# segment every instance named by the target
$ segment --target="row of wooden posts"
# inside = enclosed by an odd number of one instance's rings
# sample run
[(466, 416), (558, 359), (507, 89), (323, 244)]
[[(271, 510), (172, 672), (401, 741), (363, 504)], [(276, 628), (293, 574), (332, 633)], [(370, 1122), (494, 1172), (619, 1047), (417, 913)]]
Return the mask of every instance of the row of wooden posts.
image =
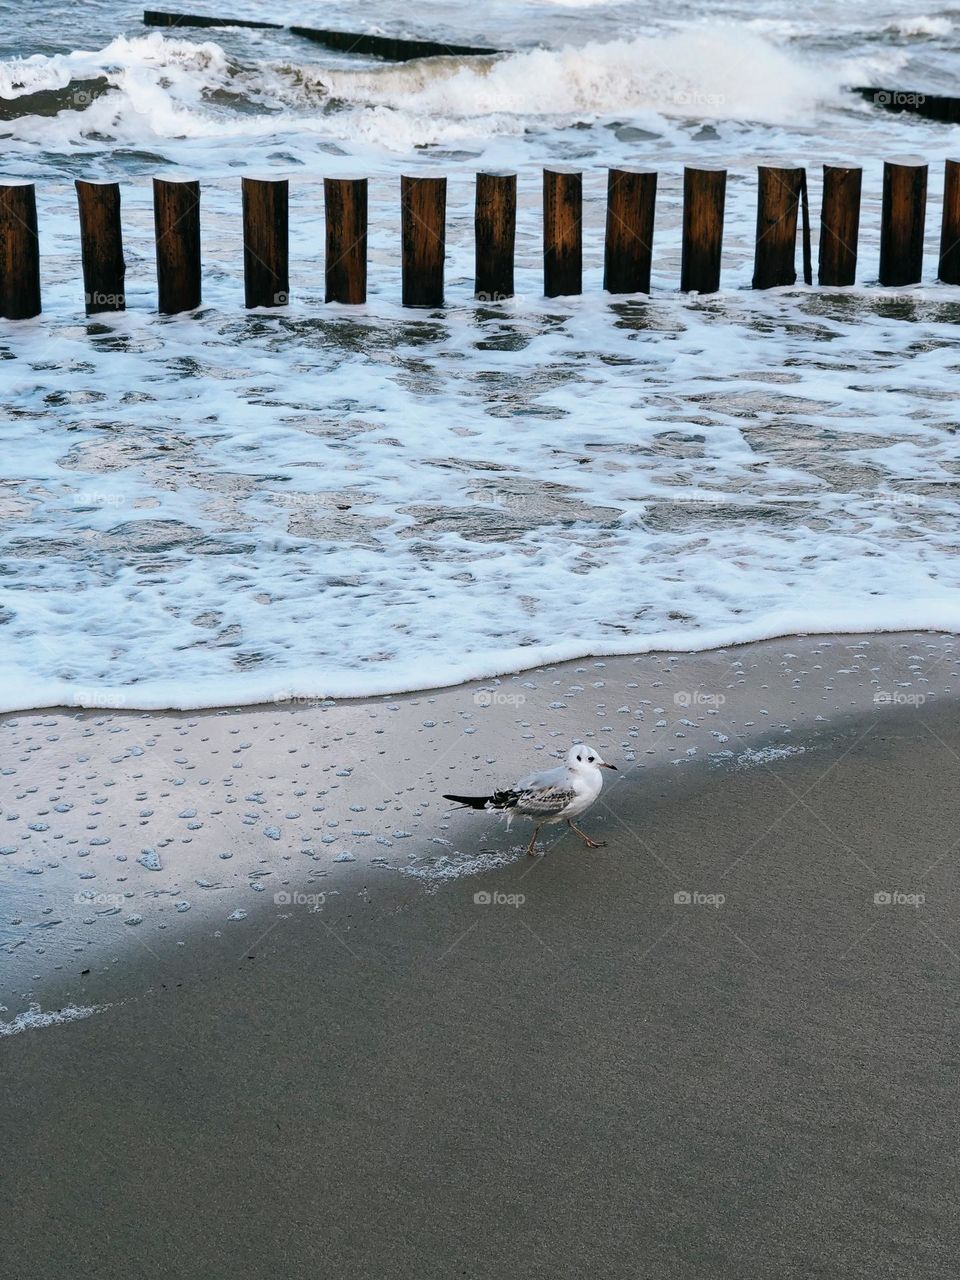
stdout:
[[(657, 173), (634, 167), (609, 170), (603, 288), (615, 294), (650, 293)], [(198, 181), (153, 180), (159, 311), (168, 315), (190, 310), (201, 304), (200, 185)], [(242, 178), (245, 306), (282, 307), (289, 299), (288, 181)], [(434, 308), (443, 304), (446, 213), (445, 177), (401, 177), (402, 305)], [(804, 279), (811, 284), (805, 169), (798, 166), (760, 166), (753, 287), (762, 288), (795, 284), (798, 208), (804, 212)], [(119, 184), (77, 181), (86, 314), (121, 311), (126, 302)], [(921, 280), (928, 165), (910, 159), (884, 162), (879, 284), (905, 286)], [(325, 178), (324, 183), (326, 233), (326, 301), (363, 304), (367, 289), (367, 178)], [(41, 300), (36, 198), (33, 184), (0, 184), (0, 316), (17, 320), (40, 314)], [(684, 172), (681, 291), (711, 293), (719, 290), (727, 171), (722, 167), (687, 167)], [(517, 180), (514, 173), (484, 172), (476, 176), (475, 236), (476, 244), (475, 296), (491, 301), (513, 297)], [(543, 177), (543, 286), (547, 297), (580, 294), (582, 287), (582, 173), (567, 168), (546, 168)], [(819, 242), (819, 284), (844, 287), (856, 281), (862, 168), (825, 164)], [(960, 161), (946, 160), (938, 279), (960, 284)]]

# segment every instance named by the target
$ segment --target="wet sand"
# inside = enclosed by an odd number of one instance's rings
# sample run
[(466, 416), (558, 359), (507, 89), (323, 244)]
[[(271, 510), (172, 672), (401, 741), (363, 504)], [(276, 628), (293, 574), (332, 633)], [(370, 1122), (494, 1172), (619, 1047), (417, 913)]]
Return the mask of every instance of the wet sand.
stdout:
[[(960, 998), (960, 930), (956, 914), (960, 746), (951, 637), (899, 636), (782, 640), (722, 653), (573, 664), (476, 689), (334, 707), (259, 708), (213, 716), (35, 715), (1, 730), (16, 775), (4, 775), (4, 848), (3, 1018), (29, 1007), (106, 1006), (83, 1020), (0, 1037), (0, 1059), (14, 1137), (5, 1147), (1, 1248), (17, 1278), (289, 1276), (942, 1277), (953, 1269), (959, 1164), (953, 1139)], [(586, 733), (624, 772), (583, 823), (608, 846), (592, 852), (554, 831), (542, 859), (522, 857), (527, 828), (447, 811), (439, 793), (504, 777)], [(135, 894), (116, 916), (93, 917), (71, 898), (88, 865), (100, 890)], [(148, 835), (163, 864), (153, 872), (135, 860)], [(111, 844), (83, 848), (92, 823)], [(43, 806), (47, 832), (29, 829)]]

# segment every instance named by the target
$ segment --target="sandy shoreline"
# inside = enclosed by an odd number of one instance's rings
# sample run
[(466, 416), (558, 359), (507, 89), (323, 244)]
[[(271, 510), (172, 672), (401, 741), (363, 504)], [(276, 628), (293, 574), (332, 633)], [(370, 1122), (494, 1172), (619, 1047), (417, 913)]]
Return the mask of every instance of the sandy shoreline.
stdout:
[[(108, 1006), (85, 1019), (0, 1038), (0, 1057), (19, 1125), (8, 1169), (15, 1210), (2, 1231), (18, 1277), (295, 1275), (944, 1276), (957, 1219), (952, 1044), (960, 1011), (956, 852), (960, 750), (952, 637), (910, 635), (799, 638), (711, 653), (578, 663), (467, 689), (328, 707), (259, 708), (214, 715), (39, 715), (4, 724), (3, 849), (2, 1018), (30, 1007)], [(584, 825), (609, 843), (593, 853), (562, 837), (535, 863), (521, 856), (527, 829), (447, 813), (441, 791), (485, 785), (588, 733), (624, 771)], [(79, 884), (132, 897), (106, 917), (73, 900)], [(160, 870), (136, 862), (142, 846), (156, 850)]]

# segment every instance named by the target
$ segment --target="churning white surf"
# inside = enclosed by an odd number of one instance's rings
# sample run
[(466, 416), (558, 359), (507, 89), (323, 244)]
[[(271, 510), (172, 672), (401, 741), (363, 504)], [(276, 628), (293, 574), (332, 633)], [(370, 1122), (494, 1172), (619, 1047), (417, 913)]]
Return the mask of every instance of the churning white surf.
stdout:
[[(960, 628), (960, 533), (954, 493), (954, 372), (958, 339), (950, 322), (913, 323), (873, 311), (865, 298), (822, 300), (808, 317), (790, 295), (685, 305), (674, 299), (616, 309), (596, 291), (570, 307), (479, 313), (470, 305), (424, 320), (388, 307), (361, 320), (262, 319), (221, 308), (169, 323), (131, 311), (95, 337), (50, 318), (16, 330), (2, 398), (7, 420), (1, 511), (0, 705), (211, 706), (292, 696), (358, 696), (440, 685), (587, 655), (711, 647), (794, 632)], [(52, 359), (65, 372), (54, 389), (42, 367)]]

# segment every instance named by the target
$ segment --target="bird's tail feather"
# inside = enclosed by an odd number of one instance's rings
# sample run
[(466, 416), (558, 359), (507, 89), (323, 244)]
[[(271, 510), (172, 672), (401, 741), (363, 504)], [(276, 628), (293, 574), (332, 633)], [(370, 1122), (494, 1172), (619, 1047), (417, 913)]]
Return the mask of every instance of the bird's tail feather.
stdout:
[(454, 795), (444, 795), (443, 798), (458, 804), (465, 808), (482, 809), (486, 808), (492, 798), (491, 796), (476, 797), (470, 797)]

